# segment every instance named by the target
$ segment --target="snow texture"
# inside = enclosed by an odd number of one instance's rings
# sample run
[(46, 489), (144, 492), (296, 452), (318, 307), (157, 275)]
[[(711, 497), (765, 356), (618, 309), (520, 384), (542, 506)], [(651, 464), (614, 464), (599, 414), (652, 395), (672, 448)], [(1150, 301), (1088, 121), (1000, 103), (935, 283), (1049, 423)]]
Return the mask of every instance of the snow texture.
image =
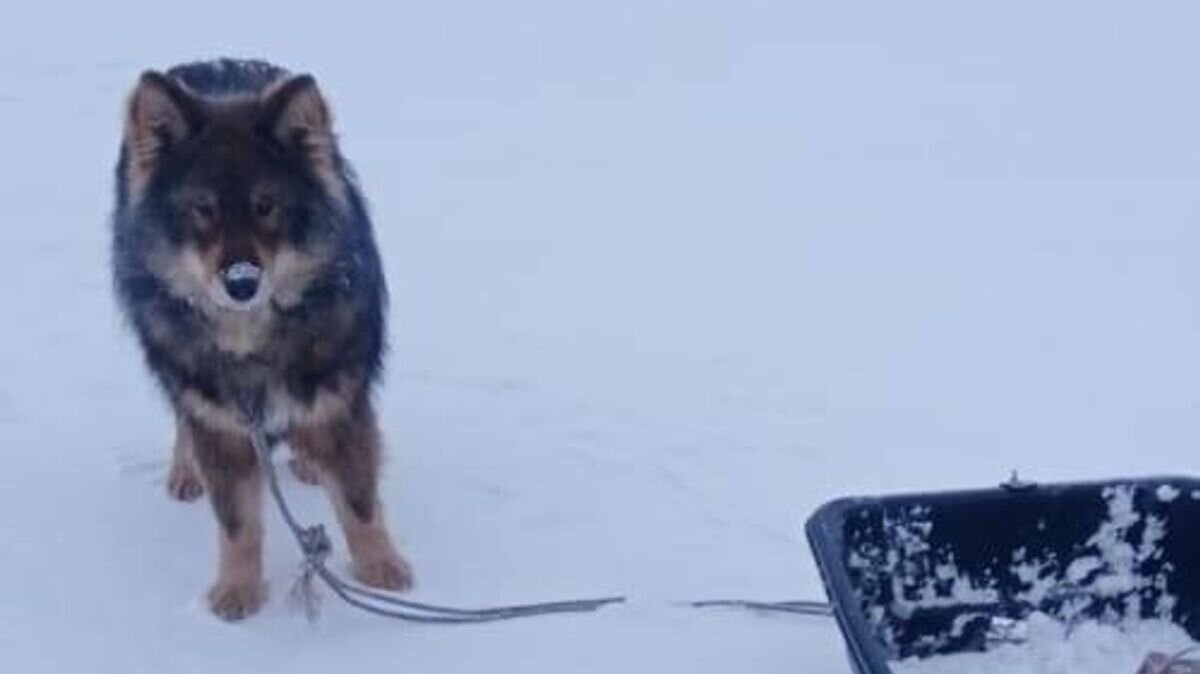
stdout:
[[(0, 447), (0, 579), (0, 651), (10, 672), (706, 672), (847, 673), (848, 665), (833, 621), (678, 609), (675, 599), (821, 597), (821, 584), (798, 529), (804, 517), (833, 496), (994, 485), (1015, 469), (1037, 481), (1195, 472), (1200, 454), (1200, 264), (1200, 136), (1195, 3), (794, 1), (236, 2), (60, 2), (7, 4), (0, 20), (0, 265), (9, 281), (0, 286)], [(315, 74), (331, 100), (344, 146), (370, 196), (393, 292), (393, 348), (379, 401), (389, 452), (384, 492), (390, 521), (419, 573), (415, 598), (470, 605), (628, 592), (633, 604), (594, 615), (461, 628), (420, 627), (383, 621), (330, 602), (313, 628), (283, 601), (299, 558), (275, 517), (269, 518), (267, 572), (274, 595), (262, 615), (234, 626), (212, 619), (200, 598), (215, 568), (215, 522), (205, 506), (168, 503), (163, 484), (172, 426), (110, 297), (106, 221), (124, 97), (142, 69), (218, 55), (260, 56)], [(332, 520), (321, 494), (289, 481), (286, 487), (305, 520)]]
[(1026, 641), (1020, 644), (1006, 644), (984, 653), (970, 653), (934, 657), (923, 660), (910, 659), (891, 665), (895, 674), (1081, 674), (1136, 674), (1151, 652), (1173, 655), (1200, 647), (1178, 626), (1167, 621), (1135, 620), (1119, 625), (1084, 622), (1068, 628), (1066, 624), (1043, 614), (1032, 614), (1022, 625)]

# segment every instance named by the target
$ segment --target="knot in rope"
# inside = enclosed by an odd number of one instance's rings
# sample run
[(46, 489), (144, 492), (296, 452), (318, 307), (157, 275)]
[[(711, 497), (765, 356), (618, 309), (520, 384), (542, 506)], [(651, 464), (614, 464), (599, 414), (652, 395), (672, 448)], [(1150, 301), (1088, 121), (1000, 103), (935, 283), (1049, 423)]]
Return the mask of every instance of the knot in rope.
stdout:
[(318, 524), (305, 527), (298, 532), (299, 545), (304, 556), (306, 565), (313, 567), (323, 567), (326, 560), (332, 552), (332, 543), (323, 525)]

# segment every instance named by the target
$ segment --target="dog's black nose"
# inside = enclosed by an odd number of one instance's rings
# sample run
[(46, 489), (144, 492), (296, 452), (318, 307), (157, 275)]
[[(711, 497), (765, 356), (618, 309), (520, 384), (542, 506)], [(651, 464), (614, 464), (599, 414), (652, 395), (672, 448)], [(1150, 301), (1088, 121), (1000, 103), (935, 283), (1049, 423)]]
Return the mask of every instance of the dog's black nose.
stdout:
[(261, 269), (255, 264), (248, 262), (237, 262), (226, 268), (223, 273), (223, 281), (226, 291), (231, 298), (238, 302), (245, 302), (254, 297), (257, 292), (261, 275)]

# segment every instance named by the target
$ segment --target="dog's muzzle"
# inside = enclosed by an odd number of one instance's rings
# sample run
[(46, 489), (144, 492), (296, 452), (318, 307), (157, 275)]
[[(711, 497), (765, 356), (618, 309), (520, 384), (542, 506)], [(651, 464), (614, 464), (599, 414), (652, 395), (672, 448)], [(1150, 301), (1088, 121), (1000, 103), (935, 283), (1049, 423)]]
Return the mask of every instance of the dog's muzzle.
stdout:
[(226, 292), (230, 298), (237, 302), (247, 302), (254, 298), (258, 291), (262, 275), (262, 269), (256, 264), (245, 261), (240, 261), (230, 265), (224, 269), (221, 275)]

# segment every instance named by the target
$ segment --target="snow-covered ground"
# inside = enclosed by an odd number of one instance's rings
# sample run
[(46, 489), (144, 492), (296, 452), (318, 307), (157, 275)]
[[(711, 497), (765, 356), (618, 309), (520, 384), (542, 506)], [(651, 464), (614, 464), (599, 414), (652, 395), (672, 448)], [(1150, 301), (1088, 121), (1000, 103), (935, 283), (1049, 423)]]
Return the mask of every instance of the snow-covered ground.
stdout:
[[(1200, 46), (1196, 3), (866, 1), (541, 2), (175, 3), (135, 3), (13, 3), (0, 10), (0, 386), (0, 655), (4, 672), (792, 672), (846, 674), (843, 646), (831, 621), (677, 609), (675, 599), (733, 596), (774, 599), (822, 596), (799, 526), (814, 507), (839, 494), (992, 485), (1014, 467), (1039, 480), (1195, 471), (1200, 461)], [(215, 525), (207, 507), (168, 502), (162, 485), (172, 428), (109, 295), (106, 218), (123, 98), (141, 70), (214, 55), (262, 56), (318, 75), (370, 197), (393, 290), (391, 373), (380, 397), (390, 454), (384, 491), (391, 521), (417, 568), (420, 599), (475, 605), (621, 592), (634, 602), (596, 615), (458, 628), (410, 626), (361, 615), (331, 601), (313, 628), (283, 600), (298, 557), (272, 514), (267, 568), (275, 596), (263, 614), (237, 626), (214, 620), (199, 599), (215, 568)], [(288, 482), (305, 518), (330, 518), (322, 495)]]

